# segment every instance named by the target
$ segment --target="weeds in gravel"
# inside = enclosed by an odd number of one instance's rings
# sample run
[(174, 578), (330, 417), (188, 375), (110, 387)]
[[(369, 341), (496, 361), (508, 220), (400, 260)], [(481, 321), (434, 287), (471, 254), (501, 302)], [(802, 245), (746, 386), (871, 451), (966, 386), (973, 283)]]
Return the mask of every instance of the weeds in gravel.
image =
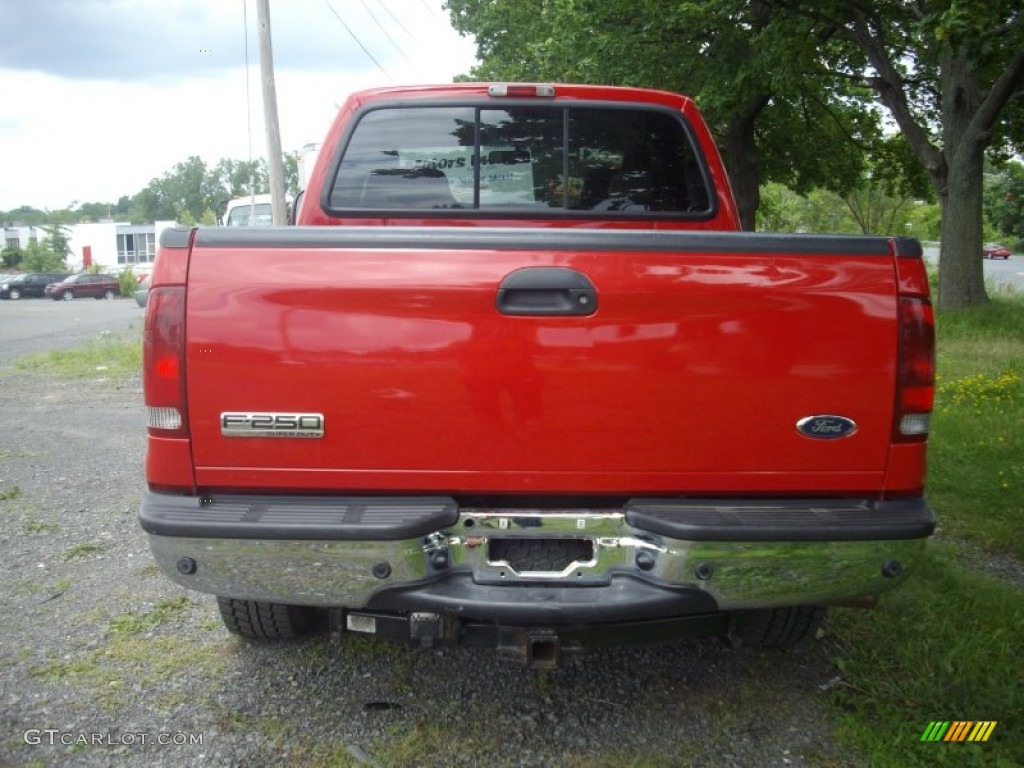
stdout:
[(48, 596), (46, 599), (48, 601), (61, 596), (67, 592), (72, 586), (73, 582), (67, 578), (61, 578), (52, 584), (45, 587), (44, 590)]
[(15, 485), (8, 489), (0, 492), (0, 501), (19, 499), (22, 493), (20, 487)]
[(102, 546), (97, 544), (89, 543), (80, 543), (69, 548), (62, 554), (62, 560), (67, 562), (86, 555), (102, 551)]
[[(928, 497), (940, 521), (936, 540), (931, 543), (921, 569), (870, 612), (834, 611), (829, 627), (840, 648), (835, 660), (844, 680), (833, 697), (840, 712), (839, 737), (866, 756), (872, 766), (1024, 765), (1024, 740), (1020, 739), (1024, 680), (1020, 673), (1021, 638), (1024, 625), (1024, 589), (970, 567), (981, 558), (1001, 558), (1024, 573), (1024, 440), (1019, 433), (1024, 414), (1024, 296), (997, 296), (985, 307), (938, 315), (939, 376), (929, 455)], [(931, 720), (993, 720), (999, 722), (988, 743), (921, 743), (923, 731)]]
[(192, 600), (185, 596), (161, 599), (151, 610), (142, 613), (128, 612), (111, 620), (109, 626), (109, 632), (114, 633), (122, 633), (129, 634), (150, 631), (163, 623), (179, 619), (192, 604)]
[[(184, 670), (203, 669), (204, 678), (215, 684), (223, 675), (227, 660), (216, 647), (198, 645), (190, 638), (174, 634), (164, 637), (151, 637), (133, 633), (114, 633), (109, 636), (109, 642), (76, 658), (63, 657), (29, 667), (29, 676), (48, 682), (71, 685), (107, 710), (114, 711), (123, 706), (126, 696), (135, 693), (141, 696)], [(180, 690), (163, 694), (153, 705), (163, 711), (168, 711), (197, 695), (195, 690)]]
[(23, 523), (23, 531), (28, 534), (47, 533), (53, 533), (60, 530), (60, 526), (54, 523), (37, 520), (28, 520)]
[[(30, 667), (28, 671), (30, 676), (52, 684), (60, 683), (72, 686), (109, 711), (115, 711), (124, 706), (126, 696), (142, 695), (185, 670), (203, 670), (203, 678), (216, 685), (222, 679), (228, 656), (223, 653), (223, 646), (197, 644), (193, 638), (177, 632), (169, 633), (165, 636), (154, 636), (152, 631), (162, 624), (180, 619), (194, 604), (187, 596), (162, 599), (149, 610), (141, 613), (129, 612), (110, 620), (105, 641), (97, 647), (78, 653), (67, 654)], [(174, 690), (160, 695), (152, 704), (158, 711), (170, 711), (196, 695), (196, 690)]]
[(109, 377), (136, 373), (141, 370), (142, 354), (141, 340), (137, 338), (116, 337), (108, 334), (86, 342), (83, 346), (62, 350), (56, 350), (15, 359), (13, 366), (15, 370), (29, 373), (48, 374), (71, 378), (96, 376)]

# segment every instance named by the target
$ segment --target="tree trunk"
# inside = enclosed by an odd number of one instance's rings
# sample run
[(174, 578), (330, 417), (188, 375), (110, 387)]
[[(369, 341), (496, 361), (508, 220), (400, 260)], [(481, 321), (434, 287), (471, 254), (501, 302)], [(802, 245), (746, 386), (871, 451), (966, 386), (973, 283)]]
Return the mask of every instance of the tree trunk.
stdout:
[(723, 158), (726, 163), (742, 227), (746, 231), (754, 231), (756, 224), (756, 213), (760, 203), (760, 163), (758, 154), (753, 145), (753, 132), (751, 124), (749, 134), (738, 134), (731, 129), (723, 142)]
[(940, 197), (941, 218), (941, 246), (939, 264), (938, 306), (945, 311), (984, 304), (989, 300), (985, 289), (982, 253), (983, 229), (982, 209), (983, 197), (983, 160), (980, 149), (976, 158), (958, 157), (950, 164), (947, 185), (948, 194)]
[(746, 107), (735, 115), (730, 122), (722, 141), (722, 155), (728, 171), (743, 231), (755, 231), (756, 213), (760, 203), (761, 166), (760, 154), (756, 145), (755, 126), (757, 117), (770, 101), (771, 96), (766, 94), (755, 98)]
[(981, 99), (973, 63), (960, 52), (951, 52), (941, 58), (940, 79), (942, 90), (943, 149), (946, 160), (946, 172), (942, 179), (935, 179), (942, 215), (938, 306), (946, 311), (985, 304), (988, 299), (984, 283), (984, 274), (981, 254), (983, 237), (983, 182), (984, 150), (990, 136), (978, 127), (973, 120)]

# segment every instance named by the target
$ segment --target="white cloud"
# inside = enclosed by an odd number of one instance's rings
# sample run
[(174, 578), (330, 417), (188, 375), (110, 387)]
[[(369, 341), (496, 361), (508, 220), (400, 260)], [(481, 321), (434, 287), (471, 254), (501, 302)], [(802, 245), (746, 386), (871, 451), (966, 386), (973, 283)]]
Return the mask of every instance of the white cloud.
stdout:
[[(61, 208), (77, 202), (115, 202), (120, 195), (131, 195), (190, 155), (199, 155), (210, 164), (222, 157), (248, 158), (242, 3), (219, 0), (203, 17), (210, 26), (207, 36), (199, 27), (189, 41), (198, 64), (192, 70), (151, 68), (145, 76), (129, 76), (134, 61), (123, 58), (125, 47), (111, 45), (112, 61), (91, 65), (94, 71), (126, 71), (125, 77), (69, 77), (77, 54), (67, 51), (49, 67), (13, 68), (10, 59), (0, 59), (5, 108), (0, 116), (0, 211), (26, 204), (39, 208)], [(447, 17), (433, 0), (302, 0), (291, 3), (272, 3), (271, 12), (279, 119), (285, 152), (322, 138), (342, 99), (354, 89), (393, 84), (447, 82), (473, 65), (473, 44), (450, 29)], [(255, 8), (249, 0), (249, 81), (253, 157), (265, 155)], [(197, 5), (186, 0), (164, 0), (152, 23), (165, 25), (177, 35)], [(227, 41), (234, 32), (236, 51), (217, 67), (202, 61), (200, 38)], [(333, 6), (382, 68), (373, 63), (331, 12)], [(110, 3), (91, 1), (81, 6), (109, 14)], [(79, 54), (87, 58), (103, 48), (91, 44)], [(20, 33), (46, 35), (46, 28), (21, 28)], [(147, 44), (156, 45), (162, 37), (146, 33)], [(112, 25), (112, 33), (124, 34), (124, 26)]]

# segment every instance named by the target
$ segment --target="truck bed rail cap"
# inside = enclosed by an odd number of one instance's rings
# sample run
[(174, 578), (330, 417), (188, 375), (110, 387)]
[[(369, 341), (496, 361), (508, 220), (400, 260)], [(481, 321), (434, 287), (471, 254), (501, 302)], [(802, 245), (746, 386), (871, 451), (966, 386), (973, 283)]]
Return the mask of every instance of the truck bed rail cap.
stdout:
[(296, 227), (240, 228), (199, 228), (194, 245), (206, 248), (270, 247), (283, 248), (360, 248), (364, 249), (425, 248), (522, 250), (527, 249), (612, 251), (616, 250), (788, 254), (831, 256), (860, 256), (891, 257), (890, 240), (884, 237), (807, 234), (803, 235), (729, 232), (651, 231), (596, 229), (592, 230), (540, 228), (412, 227), (339, 227), (302, 226)]

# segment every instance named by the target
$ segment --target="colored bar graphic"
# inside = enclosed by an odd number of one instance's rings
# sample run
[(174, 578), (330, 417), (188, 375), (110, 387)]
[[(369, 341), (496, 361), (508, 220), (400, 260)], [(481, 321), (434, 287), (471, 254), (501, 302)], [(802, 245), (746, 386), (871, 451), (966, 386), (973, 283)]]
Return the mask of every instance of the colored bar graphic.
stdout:
[(966, 741), (975, 742), (987, 742), (998, 721), (931, 721), (926, 728), (920, 739), (923, 742), (962, 742)]
[(971, 733), (967, 741), (979, 741), (983, 742), (988, 740), (998, 721), (979, 721)]
[(950, 729), (943, 740), (946, 741), (963, 741), (967, 734), (968, 730), (974, 723), (970, 721), (954, 721)]

